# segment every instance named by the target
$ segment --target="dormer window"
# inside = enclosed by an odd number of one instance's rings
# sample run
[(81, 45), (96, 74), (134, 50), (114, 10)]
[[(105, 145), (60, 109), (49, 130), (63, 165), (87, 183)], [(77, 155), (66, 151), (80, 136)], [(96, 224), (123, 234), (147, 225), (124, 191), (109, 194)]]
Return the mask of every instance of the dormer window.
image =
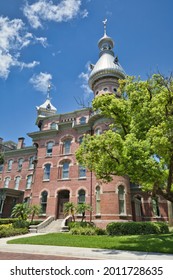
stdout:
[(80, 120), (80, 124), (85, 124), (86, 122), (86, 117), (81, 117)]
[(58, 127), (57, 123), (54, 122), (50, 124), (50, 128), (53, 129), (57, 129)]

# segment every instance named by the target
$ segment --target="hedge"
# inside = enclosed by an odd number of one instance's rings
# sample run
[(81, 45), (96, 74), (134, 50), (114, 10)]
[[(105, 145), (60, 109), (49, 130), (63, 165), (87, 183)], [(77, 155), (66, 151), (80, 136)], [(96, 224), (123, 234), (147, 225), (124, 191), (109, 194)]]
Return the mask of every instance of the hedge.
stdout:
[(107, 225), (106, 229), (109, 235), (135, 235), (154, 234), (162, 234), (169, 233), (169, 229), (167, 224), (163, 222), (112, 222)]
[(30, 231), (26, 228), (14, 228), (11, 226), (12, 227), (1, 229), (0, 232), (0, 238), (4, 237), (8, 237), (13, 236), (25, 234), (29, 232)]
[(19, 219), (17, 218), (0, 218), (0, 225), (5, 224), (9, 224), (14, 223)]

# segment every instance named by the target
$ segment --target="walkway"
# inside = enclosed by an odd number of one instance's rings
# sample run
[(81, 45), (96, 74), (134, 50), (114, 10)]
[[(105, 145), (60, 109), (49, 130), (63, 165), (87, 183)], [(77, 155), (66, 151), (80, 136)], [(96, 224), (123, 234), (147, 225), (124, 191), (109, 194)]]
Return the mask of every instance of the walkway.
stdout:
[[(19, 238), (23, 236), (14, 236), (16, 237), (2, 238), (0, 240), (0, 256), (4, 252), (8, 252), (22, 254), (33, 254), (40, 259), (40, 255), (46, 255), (48, 259), (53, 259), (59, 257), (70, 259), (93, 259), (97, 260), (102, 259), (109, 260), (107, 259), (118, 260), (173, 260), (173, 254), (148, 253), (144, 252), (134, 252), (115, 250), (100, 249), (88, 248), (78, 248), (74, 247), (54, 246), (40, 245), (12, 244), (5, 243), (9, 240)], [(27, 237), (35, 235), (39, 235), (36, 233), (28, 233), (25, 237)]]

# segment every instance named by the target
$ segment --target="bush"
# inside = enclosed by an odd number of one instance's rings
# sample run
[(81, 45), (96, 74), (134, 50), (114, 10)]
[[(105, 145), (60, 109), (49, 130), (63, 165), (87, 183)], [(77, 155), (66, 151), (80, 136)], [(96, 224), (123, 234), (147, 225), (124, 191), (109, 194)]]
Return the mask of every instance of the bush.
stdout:
[(0, 226), (0, 231), (6, 229), (13, 227), (12, 226), (12, 224), (3, 224), (1, 225)]
[(1, 231), (0, 229), (0, 238), (5, 237), (7, 237), (19, 235), (28, 233), (30, 231), (26, 228), (14, 228), (11, 226), (12, 227), (2, 229)]
[(81, 228), (92, 227), (93, 229), (94, 225), (95, 224), (91, 223), (85, 221), (82, 221), (78, 222), (72, 222), (68, 223), (68, 225), (69, 229), (83, 227)]
[(5, 224), (9, 224), (13, 223), (19, 219), (17, 218), (0, 218), (0, 225)]
[(29, 228), (30, 222), (25, 220), (18, 219), (13, 223), (13, 227), (16, 228)]
[(74, 235), (96, 235), (96, 232), (94, 228), (90, 227), (73, 227), (70, 231), (71, 234)]
[(106, 228), (109, 235), (133, 235), (152, 234), (156, 234), (169, 233), (169, 229), (167, 224), (163, 222), (113, 222), (109, 224), (108, 224)]

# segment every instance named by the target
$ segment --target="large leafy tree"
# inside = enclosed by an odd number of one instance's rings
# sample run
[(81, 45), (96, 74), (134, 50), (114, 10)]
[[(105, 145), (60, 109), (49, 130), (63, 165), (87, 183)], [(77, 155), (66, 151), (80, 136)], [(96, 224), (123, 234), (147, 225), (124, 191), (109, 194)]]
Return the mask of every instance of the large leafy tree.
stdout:
[(132, 77), (128, 77), (124, 80), (120, 80), (119, 93), (121, 97), (117, 97), (113, 94), (106, 94), (95, 98), (93, 102), (93, 109), (105, 117), (109, 118), (112, 123), (107, 131), (105, 131), (100, 135), (86, 135), (76, 154), (77, 159), (79, 163), (86, 166), (89, 170), (93, 170), (98, 178), (107, 181), (112, 180), (112, 175), (128, 175), (132, 182), (140, 185), (154, 196), (157, 194), (161, 195), (166, 199), (173, 202), (173, 81), (171, 77), (166, 78), (159, 74), (155, 74), (146, 81)]

